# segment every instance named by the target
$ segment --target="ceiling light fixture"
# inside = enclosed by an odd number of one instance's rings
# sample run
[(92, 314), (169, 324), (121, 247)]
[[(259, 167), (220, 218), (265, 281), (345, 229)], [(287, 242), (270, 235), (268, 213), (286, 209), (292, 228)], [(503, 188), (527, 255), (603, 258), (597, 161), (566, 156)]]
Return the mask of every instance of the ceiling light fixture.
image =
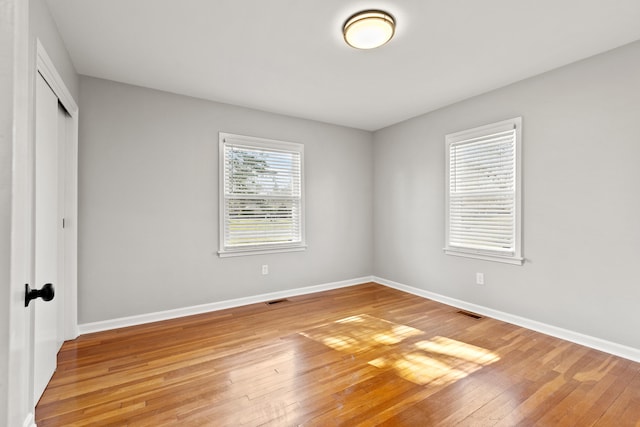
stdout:
[(348, 18), (344, 24), (343, 29), (343, 33), (346, 43), (355, 48), (360, 49), (372, 49), (383, 45), (389, 41), (393, 36), (395, 32), (395, 19), (389, 13), (379, 10), (366, 10), (357, 13)]

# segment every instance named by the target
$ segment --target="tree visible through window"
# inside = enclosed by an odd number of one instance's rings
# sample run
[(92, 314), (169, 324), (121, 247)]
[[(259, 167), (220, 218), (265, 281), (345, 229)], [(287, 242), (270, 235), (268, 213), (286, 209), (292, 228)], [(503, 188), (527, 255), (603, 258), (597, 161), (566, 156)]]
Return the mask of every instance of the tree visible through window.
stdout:
[(220, 134), (221, 182), (221, 228), (220, 256), (304, 249), (303, 206), (303, 146), (299, 144), (226, 134)]

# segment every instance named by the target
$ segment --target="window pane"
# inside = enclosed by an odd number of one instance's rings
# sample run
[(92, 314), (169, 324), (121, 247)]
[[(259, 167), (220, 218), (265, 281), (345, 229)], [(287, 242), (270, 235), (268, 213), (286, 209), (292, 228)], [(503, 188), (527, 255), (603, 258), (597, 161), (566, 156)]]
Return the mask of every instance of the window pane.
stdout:
[(304, 237), (303, 225), (302, 180), (302, 145), (226, 134), (221, 134), (222, 175), (221, 200), (222, 205), (221, 244), (220, 252), (261, 250), (267, 248), (289, 247), (293, 245), (303, 246)]
[(519, 185), (518, 150), (520, 126), (521, 122), (519, 118), (449, 135), (446, 137), (448, 162), (447, 167), (447, 240), (444, 247), (448, 254), (474, 254), (490, 257), (494, 256), (520, 258), (519, 219)]

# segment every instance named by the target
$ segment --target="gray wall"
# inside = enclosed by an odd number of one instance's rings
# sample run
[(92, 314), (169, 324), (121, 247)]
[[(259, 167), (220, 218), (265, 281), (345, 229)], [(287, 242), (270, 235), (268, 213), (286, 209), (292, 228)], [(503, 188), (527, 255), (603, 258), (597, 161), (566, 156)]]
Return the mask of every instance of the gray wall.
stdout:
[[(640, 251), (640, 41), (621, 48), (456, 104), (379, 131), (374, 134), (374, 275), (404, 284), (640, 349), (640, 309), (640, 289), (636, 265)], [(525, 265), (516, 266), (444, 255), (444, 135), (516, 116), (523, 116), (523, 220)], [(485, 272), (485, 286), (475, 285), (475, 272)]]
[[(367, 132), (231, 106), (83, 76), (80, 84), (79, 185), (79, 320), (81, 324), (351, 279), (372, 274), (372, 135)], [(305, 147), (306, 210), (307, 251), (227, 258), (218, 258), (218, 131), (303, 143)], [(261, 275), (261, 264), (269, 264), (269, 276)]]
[[(640, 42), (606, 53), (375, 132), (371, 133), (185, 97), (87, 77), (81, 79), (80, 167), (79, 322), (88, 323), (372, 275), (640, 349), (640, 339), (633, 327), (640, 324), (637, 305), (640, 295), (633, 264), (640, 251), (640, 199), (638, 195), (640, 146), (637, 142), (640, 131)], [(522, 115), (523, 121), (524, 266), (515, 266), (444, 255), (444, 134)], [(306, 152), (307, 236), (309, 247), (306, 252), (219, 259), (218, 254), (217, 134), (221, 131), (304, 143)], [(475, 285), (475, 272), (484, 272), (486, 285)], [(260, 265), (269, 263), (270, 275), (261, 276)]]

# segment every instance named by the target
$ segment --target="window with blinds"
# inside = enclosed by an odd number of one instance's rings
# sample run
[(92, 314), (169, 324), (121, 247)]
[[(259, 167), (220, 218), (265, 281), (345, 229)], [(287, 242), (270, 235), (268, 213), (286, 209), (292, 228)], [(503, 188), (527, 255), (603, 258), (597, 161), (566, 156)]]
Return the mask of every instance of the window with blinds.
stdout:
[(220, 256), (245, 255), (272, 252), (304, 250), (303, 153), (303, 144), (293, 143), (222, 133), (219, 140), (220, 162)]
[(522, 264), (521, 243), (520, 149), (521, 141), (521, 118), (517, 118), (452, 134), (446, 136), (446, 167), (447, 171), (446, 188), (446, 232), (445, 253), (450, 254), (517, 264)]

